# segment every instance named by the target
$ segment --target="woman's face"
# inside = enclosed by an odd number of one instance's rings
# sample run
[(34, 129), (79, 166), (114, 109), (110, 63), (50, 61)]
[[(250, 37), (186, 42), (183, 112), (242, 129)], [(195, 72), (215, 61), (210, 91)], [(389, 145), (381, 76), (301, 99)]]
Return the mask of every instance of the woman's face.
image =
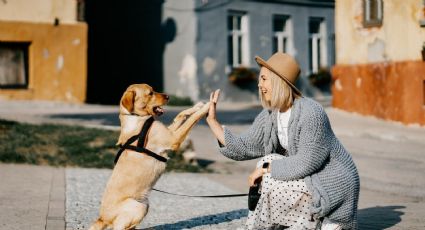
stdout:
[(263, 99), (264, 99), (269, 102), (271, 101), (272, 90), (271, 77), (269, 74), (269, 70), (264, 67), (262, 67), (260, 71), (259, 76), (258, 86), (263, 95)]

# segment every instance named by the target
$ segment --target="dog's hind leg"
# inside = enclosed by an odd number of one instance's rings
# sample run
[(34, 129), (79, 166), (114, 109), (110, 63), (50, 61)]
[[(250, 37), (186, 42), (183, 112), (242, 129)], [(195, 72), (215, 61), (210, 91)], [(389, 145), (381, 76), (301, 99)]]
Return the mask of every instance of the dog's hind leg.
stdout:
[(100, 218), (98, 218), (92, 225), (89, 229), (90, 230), (102, 230), (106, 228), (107, 224)]
[(203, 102), (200, 102), (188, 109), (184, 110), (177, 115), (174, 119), (172, 124), (167, 128), (172, 132), (178, 129), (186, 120), (189, 116), (193, 114), (200, 109), (201, 109), (204, 104)]
[(116, 230), (123, 230), (134, 229), (143, 219), (146, 215), (148, 211), (149, 207), (148, 201), (146, 200), (142, 202), (137, 201), (131, 198), (128, 198), (120, 208), (119, 214), (118, 215), (113, 222), (113, 229)]

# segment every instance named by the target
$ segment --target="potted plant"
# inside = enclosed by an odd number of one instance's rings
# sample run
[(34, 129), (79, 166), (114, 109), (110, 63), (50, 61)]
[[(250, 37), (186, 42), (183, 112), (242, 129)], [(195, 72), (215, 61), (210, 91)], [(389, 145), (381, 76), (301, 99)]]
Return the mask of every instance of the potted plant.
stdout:
[(234, 67), (228, 76), (229, 77), (229, 81), (236, 85), (241, 85), (253, 82), (254, 81), (256, 81), (257, 77), (256, 79), (257, 74), (255, 71), (250, 69), (246, 67), (236, 67), (235, 69)]
[(310, 83), (315, 86), (319, 88), (330, 84), (332, 79), (330, 71), (326, 68), (320, 68), (317, 73), (313, 73), (308, 76)]

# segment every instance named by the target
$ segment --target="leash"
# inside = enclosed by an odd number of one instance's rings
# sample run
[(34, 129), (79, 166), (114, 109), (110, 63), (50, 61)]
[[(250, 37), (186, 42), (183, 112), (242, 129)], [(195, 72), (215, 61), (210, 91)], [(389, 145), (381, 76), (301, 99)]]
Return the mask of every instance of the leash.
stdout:
[[(167, 162), (166, 158), (155, 153), (145, 148), (146, 138), (147, 140), (147, 135), (153, 122), (154, 122), (154, 118), (150, 117), (144, 124), (139, 134), (135, 135), (128, 139), (124, 145), (119, 145), (120, 149), (117, 154), (115, 158), (114, 163), (116, 164), (124, 150), (129, 149), (140, 153), (144, 153), (158, 160), (163, 162)], [(153, 188), (154, 191), (176, 196), (190, 197), (205, 198), (216, 198), (237, 197), (246, 196), (249, 194), (237, 194), (215, 195), (210, 195), (198, 196), (182, 194), (178, 194), (165, 191)], [(137, 146), (130, 145), (137, 140), (138, 140)]]
[[(144, 153), (158, 160), (163, 162), (167, 162), (166, 158), (155, 153), (145, 148), (145, 144), (147, 137), (147, 135), (153, 122), (155, 118), (151, 117), (147, 120), (146, 120), (139, 134), (135, 135), (128, 139), (126, 143), (123, 145), (119, 145), (120, 149), (117, 154), (114, 161), (114, 164), (116, 164), (120, 157), (123, 151), (127, 149), (135, 151), (140, 153)], [(138, 139), (138, 141), (137, 146), (132, 146), (131, 144)]]
[(248, 194), (234, 194), (216, 195), (206, 195), (198, 196), (192, 195), (180, 194), (172, 193), (165, 191), (153, 188), (152, 190), (163, 193), (176, 196), (190, 197), (199, 198), (218, 198), (235, 197), (248, 196)]

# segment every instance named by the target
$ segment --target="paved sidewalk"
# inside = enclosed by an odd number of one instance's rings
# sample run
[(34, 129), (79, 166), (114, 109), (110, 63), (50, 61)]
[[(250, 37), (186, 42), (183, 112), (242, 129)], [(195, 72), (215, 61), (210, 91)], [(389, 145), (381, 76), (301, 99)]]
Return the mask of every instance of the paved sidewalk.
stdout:
[(0, 176), (1, 180), (0, 193), (0, 229), (9, 230), (18, 230), (31, 229), (38, 230), (43, 229), (52, 230), (65, 229), (65, 184), (64, 169), (42, 166), (21, 165), (9, 164), (0, 164)]

